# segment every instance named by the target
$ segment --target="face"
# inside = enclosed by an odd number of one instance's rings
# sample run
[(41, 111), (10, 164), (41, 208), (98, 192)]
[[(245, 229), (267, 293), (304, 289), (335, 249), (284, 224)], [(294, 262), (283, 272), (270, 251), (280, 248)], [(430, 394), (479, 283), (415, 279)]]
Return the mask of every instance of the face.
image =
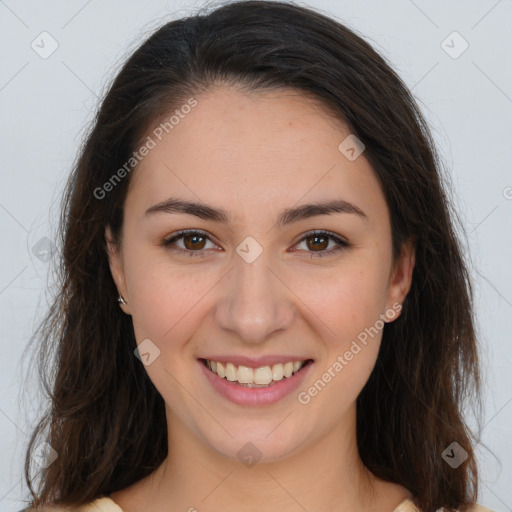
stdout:
[[(237, 459), (253, 443), (262, 462), (283, 459), (353, 425), (356, 399), (369, 377), (378, 354), (384, 322), (395, 320), (409, 287), (414, 258), (408, 245), (399, 260), (393, 264), (389, 210), (380, 185), (363, 153), (354, 159), (354, 153), (338, 147), (351, 132), (316, 103), (291, 90), (246, 93), (220, 86), (196, 97), (197, 105), (162, 137), (149, 132), (156, 145), (136, 167), (125, 203), (125, 215), (120, 248), (109, 243), (110, 266), (118, 289), (127, 302), (122, 311), (132, 316), (135, 335), (145, 359), (145, 370), (166, 402), (169, 430), (188, 434), (213, 453)], [(292, 362), (308, 362), (298, 370), (287, 377)], [(201, 203), (205, 208), (184, 207), (184, 203)], [(214, 360), (213, 371), (205, 366), (203, 360)], [(331, 203), (337, 207), (303, 207)]]

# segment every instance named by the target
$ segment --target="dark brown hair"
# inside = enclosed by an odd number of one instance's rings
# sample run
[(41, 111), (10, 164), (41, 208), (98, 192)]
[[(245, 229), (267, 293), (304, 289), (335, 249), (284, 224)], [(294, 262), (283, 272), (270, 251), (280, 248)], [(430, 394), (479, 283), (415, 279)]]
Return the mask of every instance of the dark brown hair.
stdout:
[[(48, 503), (79, 505), (128, 486), (153, 472), (168, 454), (164, 402), (134, 353), (136, 346), (131, 318), (123, 313), (116, 302), (117, 292), (109, 269), (104, 234), (108, 225), (119, 243), (124, 202), (132, 173), (128, 173), (103, 199), (96, 193), (130, 157), (152, 125), (187, 98), (220, 83), (251, 90), (292, 88), (317, 99), (364, 143), (366, 156), (380, 181), (390, 210), (394, 258), (398, 258), (404, 241), (415, 240), (416, 256), (412, 285), (399, 318), (385, 326), (379, 355), (373, 372), (357, 400), (357, 441), (362, 461), (377, 477), (400, 484), (412, 492), (422, 512), (463, 509), (477, 498), (478, 478), (472, 434), (462, 415), (464, 403), (468, 398), (481, 407), (479, 372), (470, 281), (455, 223), (460, 224), (447, 196), (446, 181), (429, 129), (412, 95), (391, 67), (364, 39), (340, 23), (310, 9), (273, 1), (244, 1), (227, 4), (212, 11), (166, 23), (144, 42), (125, 63), (104, 97), (69, 180), (63, 206), (60, 230), (63, 250), (59, 292), (36, 336), (40, 343), (38, 365), (51, 405), (33, 433), (26, 454), (25, 475), (33, 498), (32, 507)], [(47, 441), (59, 456), (50, 465), (33, 478), (30, 453), (42, 441)], [(440, 455), (454, 441), (468, 453), (467, 461), (454, 470)]]

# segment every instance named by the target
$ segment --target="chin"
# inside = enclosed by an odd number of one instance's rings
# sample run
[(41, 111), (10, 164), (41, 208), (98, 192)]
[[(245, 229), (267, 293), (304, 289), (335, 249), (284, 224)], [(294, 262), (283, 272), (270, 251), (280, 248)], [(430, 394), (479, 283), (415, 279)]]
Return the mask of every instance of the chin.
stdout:
[(234, 436), (232, 438), (228, 434), (212, 438), (211, 433), (204, 433), (205, 442), (216, 452), (226, 458), (239, 461), (248, 467), (257, 464), (273, 463), (285, 460), (296, 453), (312, 436), (307, 434), (303, 425), (299, 433), (279, 426), (282, 418), (275, 420), (261, 423), (258, 427), (252, 426), (245, 419), (243, 428), (237, 429), (233, 426), (225, 425), (226, 429)]

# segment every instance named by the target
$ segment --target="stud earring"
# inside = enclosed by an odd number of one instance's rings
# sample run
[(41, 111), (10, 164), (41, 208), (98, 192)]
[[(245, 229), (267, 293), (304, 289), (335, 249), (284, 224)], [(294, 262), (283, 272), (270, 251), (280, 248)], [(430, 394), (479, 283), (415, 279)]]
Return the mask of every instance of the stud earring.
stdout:
[(123, 295), (119, 295), (118, 299), (117, 300), (119, 304), (122, 304), (127, 305), (127, 303), (123, 297), (121, 296)]

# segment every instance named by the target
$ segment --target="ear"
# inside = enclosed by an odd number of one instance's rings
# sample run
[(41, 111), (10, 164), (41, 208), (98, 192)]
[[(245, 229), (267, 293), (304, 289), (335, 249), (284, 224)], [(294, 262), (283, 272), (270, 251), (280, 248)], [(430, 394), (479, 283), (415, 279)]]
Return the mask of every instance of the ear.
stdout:
[(105, 238), (110, 269), (114, 282), (119, 293), (127, 303), (119, 305), (126, 314), (130, 314), (130, 302), (126, 286), (123, 261), (118, 246), (114, 241), (110, 227), (108, 225), (105, 230)]
[(412, 282), (412, 276), (415, 263), (415, 243), (411, 240), (407, 240), (402, 246), (400, 255), (392, 269), (388, 286), (387, 313), (388, 323), (399, 317), (402, 305), (410, 289)]

